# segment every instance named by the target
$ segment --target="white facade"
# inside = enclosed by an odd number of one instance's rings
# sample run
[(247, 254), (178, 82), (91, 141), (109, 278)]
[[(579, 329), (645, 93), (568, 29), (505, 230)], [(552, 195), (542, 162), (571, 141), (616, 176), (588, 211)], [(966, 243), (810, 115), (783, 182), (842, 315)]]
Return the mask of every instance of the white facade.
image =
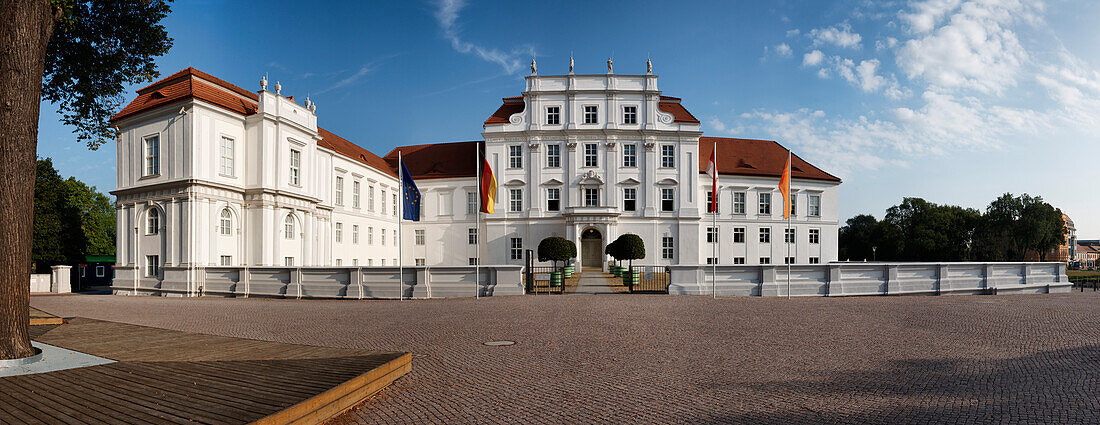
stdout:
[[(398, 181), (393, 165), (317, 127), (316, 109), (307, 98), (304, 106), (274, 91), (253, 93), (189, 68), (148, 87), (113, 120), (119, 131), (117, 151), (117, 266), (120, 279), (162, 280), (162, 269), (210, 266), (394, 266), (398, 258)], [(623, 233), (636, 233), (646, 242), (647, 257), (635, 264), (700, 264), (712, 256), (706, 233), (712, 218), (703, 212), (711, 181), (699, 171), (701, 130), (697, 120), (685, 120), (661, 108), (679, 101), (659, 96), (656, 75), (608, 75), (529, 76), (522, 99), (509, 100), (518, 112), (484, 126), (485, 151), (498, 181), (496, 214), (481, 216), (481, 264), (522, 264), (522, 250), (535, 249), (543, 237), (562, 236), (577, 242), (580, 258), (604, 265), (603, 246)], [(782, 235), (786, 227), (776, 177), (723, 174), (720, 178), (719, 263), (782, 264), (788, 250)], [(403, 265), (466, 265), (479, 256), (471, 242), (476, 206), (467, 203), (477, 192), (474, 175), (418, 179), (424, 213), (421, 221), (403, 223)], [(837, 181), (795, 179), (791, 185), (798, 205), (792, 222), (797, 234), (791, 251), (796, 263), (825, 262), (837, 260)], [(744, 211), (733, 209), (736, 192), (745, 195)], [(760, 194), (771, 194), (770, 208), (759, 209)], [(182, 84), (192, 91), (181, 97), (171, 89)], [(734, 242), (734, 230), (744, 228), (745, 242)], [(770, 242), (760, 242), (760, 228), (770, 229)], [(817, 215), (809, 215), (811, 196), (819, 203)], [(558, 209), (552, 209), (551, 193), (558, 194)], [(474, 149), (468, 159), (453, 159), (477, 163)], [(817, 231), (817, 243), (810, 243), (810, 231)], [(635, 206), (630, 210), (627, 196), (633, 196)], [(191, 282), (176, 282), (189, 289)]]

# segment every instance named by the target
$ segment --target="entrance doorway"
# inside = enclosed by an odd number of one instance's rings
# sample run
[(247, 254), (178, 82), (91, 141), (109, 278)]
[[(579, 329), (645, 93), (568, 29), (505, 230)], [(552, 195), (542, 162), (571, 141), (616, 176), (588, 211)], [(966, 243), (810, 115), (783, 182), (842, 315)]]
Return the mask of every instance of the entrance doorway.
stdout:
[(583, 231), (581, 237), (582, 258), (581, 265), (584, 267), (594, 267), (602, 269), (604, 253), (603, 250), (603, 239), (602, 234), (597, 228), (588, 228)]

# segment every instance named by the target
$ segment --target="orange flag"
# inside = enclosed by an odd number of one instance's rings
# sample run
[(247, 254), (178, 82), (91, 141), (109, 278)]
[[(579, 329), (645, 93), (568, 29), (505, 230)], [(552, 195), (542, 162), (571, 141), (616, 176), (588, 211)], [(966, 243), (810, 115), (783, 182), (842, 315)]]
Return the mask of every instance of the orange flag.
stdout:
[(783, 197), (783, 204), (785, 207), (783, 213), (784, 219), (788, 219), (790, 214), (791, 208), (790, 202), (791, 200), (790, 193), (791, 171), (791, 154), (788, 150), (788, 156), (785, 167), (782, 174), (779, 185), (779, 189)]

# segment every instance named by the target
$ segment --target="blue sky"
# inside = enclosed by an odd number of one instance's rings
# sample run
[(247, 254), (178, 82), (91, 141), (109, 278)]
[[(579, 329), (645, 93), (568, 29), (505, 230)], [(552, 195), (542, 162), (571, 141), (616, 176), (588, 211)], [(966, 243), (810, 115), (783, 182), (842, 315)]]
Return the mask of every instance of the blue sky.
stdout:
[[(311, 2), (272, 2), (264, 5), (211, 1), (177, 1), (165, 23), (176, 45), (156, 62), (164, 76), (190, 65), (253, 91), (263, 73), (282, 84), (284, 95), (309, 96), (318, 104), (319, 124), (381, 155), (398, 145), (479, 139), (483, 120), (497, 108), (501, 98), (520, 94), (531, 57), (537, 57), (540, 74), (565, 74), (572, 53), (579, 73), (603, 73), (608, 56), (614, 57), (616, 73), (644, 73), (646, 57), (651, 57), (664, 94), (678, 97), (702, 121), (706, 135), (776, 139), (813, 163), (842, 177), (840, 218), (867, 212), (881, 218), (886, 208), (909, 196), (981, 209), (1002, 192), (1039, 194), (1075, 220), (1080, 238), (1100, 238), (1100, 192), (1095, 172), (1100, 154), (1100, 33), (1100, 2), (1003, 0), (698, 2), (540, 2)], [(114, 145), (88, 152), (59, 121), (53, 105), (42, 104), (38, 155), (52, 157), (59, 170), (108, 191), (114, 188)]]

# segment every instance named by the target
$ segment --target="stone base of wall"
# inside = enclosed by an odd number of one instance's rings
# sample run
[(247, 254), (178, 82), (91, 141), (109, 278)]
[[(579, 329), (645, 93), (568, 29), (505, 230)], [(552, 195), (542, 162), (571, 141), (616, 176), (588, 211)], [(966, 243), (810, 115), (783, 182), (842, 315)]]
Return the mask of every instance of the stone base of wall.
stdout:
[(832, 263), (819, 265), (791, 265), (788, 284), (788, 267), (777, 265), (713, 266), (705, 265), (683, 265), (671, 266), (669, 294), (693, 295), (748, 296), (817, 296), (910, 295), (999, 294), (1069, 292), (1072, 285), (1066, 276), (1065, 263)]
[(114, 294), (133, 295), (249, 297), (327, 299), (399, 299), (458, 298), (480, 296), (523, 295), (521, 266), (483, 266), (479, 269), (472, 266), (439, 266), (431, 267), (288, 267), (165, 267), (161, 277), (135, 276), (136, 270), (132, 267), (115, 267), (116, 276), (111, 287)]

